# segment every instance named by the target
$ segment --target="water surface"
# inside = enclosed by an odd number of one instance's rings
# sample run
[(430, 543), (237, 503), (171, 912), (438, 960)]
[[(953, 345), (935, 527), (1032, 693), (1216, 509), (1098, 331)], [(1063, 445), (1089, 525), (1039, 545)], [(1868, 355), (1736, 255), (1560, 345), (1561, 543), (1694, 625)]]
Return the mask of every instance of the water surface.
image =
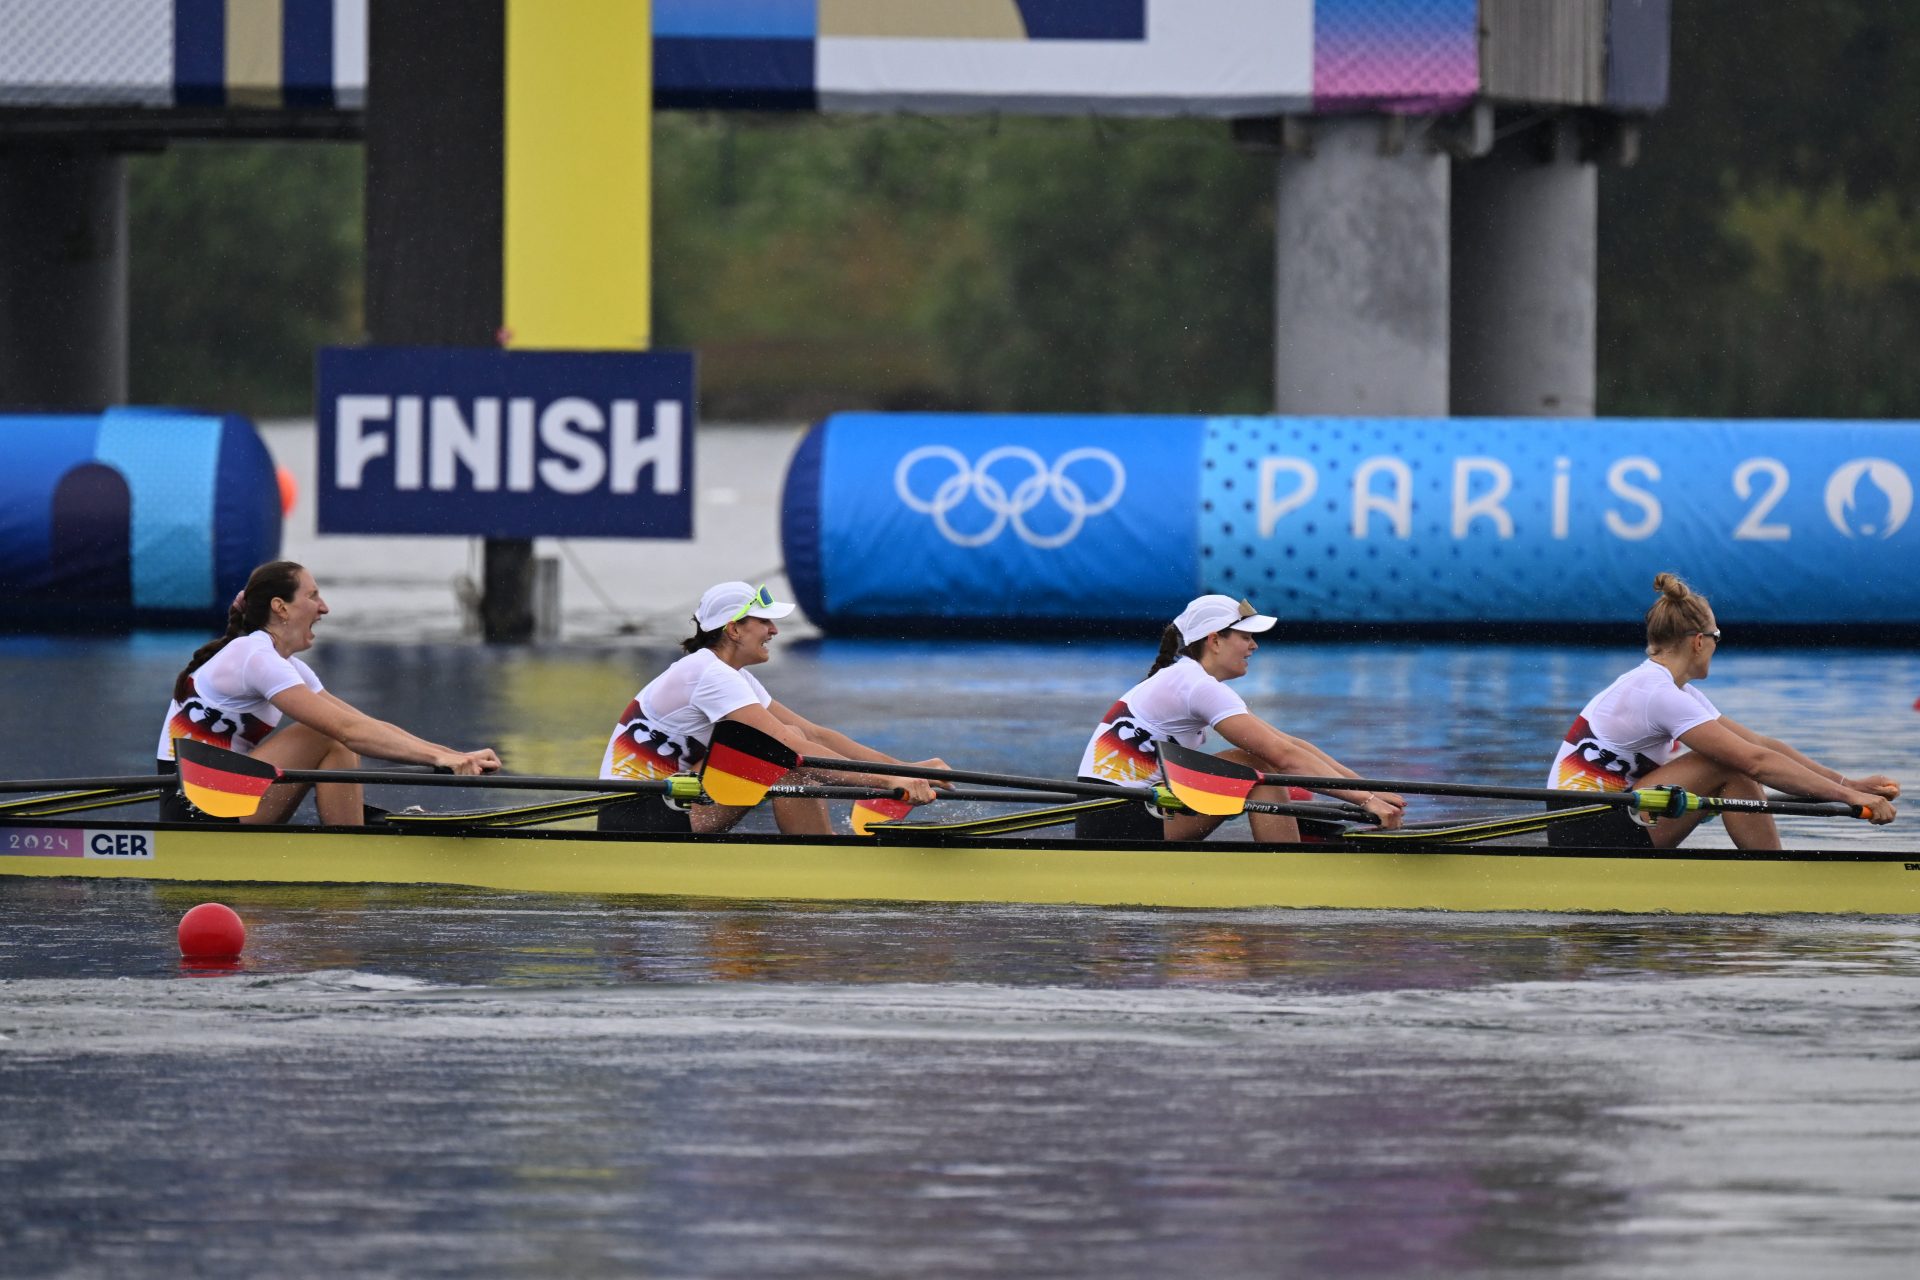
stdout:
[[(220, 886), (0, 879), (0, 1234), (8, 1275), (998, 1276), (1909, 1276), (1920, 1241), (1920, 921), (1735, 919), (733, 904), (368, 887)], [(1254, 709), (1366, 772), (1537, 785), (1573, 710), (1636, 655), (1526, 647), (1271, 646), (1240, 685)], [(1033, 773), (1070, 770), (1097, 713), (1145, 668), (1142, 646), (826, 643), (792, 646), (762, 671), (781, 700), (889, 751)], [(591, 773), (617, 710), (669, 652), (613, 647), (537, 650), (323, 643), (311, 657), (336, 693), (444, 742), (494, 744), (521, 771)], [(170, 680), (193, 636), (94, 642), (0, 641), (0, 684), (18, 727), (5, 766), (10, 775), (145, 771)], [(1917, 662), (1900, 652), (1730, 652), (1707, 689), (1724, 710), (1843, 768), (1913, 778)], [(249, 922), (248, 956), (232, 968), (183, 965), (172, 932), (187, 907), (217, 896)], [(1900, 848), (1903, 829), (1802, 821), (1785, 828), (1796, 844)]]

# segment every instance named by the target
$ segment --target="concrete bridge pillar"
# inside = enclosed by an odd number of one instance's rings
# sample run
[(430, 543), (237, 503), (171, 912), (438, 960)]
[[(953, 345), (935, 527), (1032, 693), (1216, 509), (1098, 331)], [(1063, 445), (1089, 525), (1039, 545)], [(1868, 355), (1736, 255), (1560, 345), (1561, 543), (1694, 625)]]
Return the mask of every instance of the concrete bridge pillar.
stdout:
[(1449, 355), (1449, 161), (1395, 118), (1353, 117), (1314, 121), (1303, 144), (1289, 145), (1278, 166), (1276, 224), (1276, 409), (1280, 414), (1445, 415), (1448, 411)]
[(1501, 142), (1486, 157), (1458, 162), (1453, 168), (1451, 408), (1458, 415), (1587, 417), (1595, 412), (1596, 360), (1597, 165), (1582, 155), (1577, 123), (1562, 118)]

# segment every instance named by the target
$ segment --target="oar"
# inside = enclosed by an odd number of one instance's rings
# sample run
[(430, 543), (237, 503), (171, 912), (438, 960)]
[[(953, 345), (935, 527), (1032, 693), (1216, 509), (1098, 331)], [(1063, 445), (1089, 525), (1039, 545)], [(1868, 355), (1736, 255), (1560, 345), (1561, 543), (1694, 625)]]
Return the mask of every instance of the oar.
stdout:
[[(72, 790), (61, 788), (55, 794), (26, 796), (0, 802), (0, 815), (40, 814), (98, 807), (113, 807), (157, 798), (170, 785), (164, 777), (156, 774), (143, 776), (138, 787), (124, 785), (92, 786)], [(38, 790), (47, 787), (48, 783), (34, 783), (31, 789)], [(19, 789), (8, 785), (7, 789)]]
[[(1151, 791), (1105, 783), (821, 757), (804, 757), (770, 735), (738, 721), (722, 720), (716, 724), (701, 775), (707, 793), (716, 803), (749, 808), (759, 803), (770, 788), (794, 769), (812, 768), (845, 773), (996, 785), (1024, 790), (1145, 801), (1170, 809), (1182, 808), (1176, 796), (1161, 789)], [(1345, 821), (1377, 821), (1361, 807), (1343, 803), (1292, 802), (1242, 806), (1237, 809)]]
[[(268, 762), (188, 738), (177, 742), (181, 786), (195, 807), (216, 817), (245, 817), (255, 812), (267, 788), (277, 783), (344, 783), (479, 787), (493, 789), (581, 791), (595, 794), (552, 803), (553, 809), (587, 810), (636, 794), (658, 794), (694, 804), (706, 800), (698, 778), (688, 775), (639, 780), (497, 774), (460, 776), (448, 773), (401, 770), (282, 770)], [(775, 787), (775, 797), (843, 799), (874, 802), (901, 800), (899, 789), (846, 786)], [(948, 799), (986, 802), (1026, 803), (1036, 798), (1030, 791), (959, 790), (942, 793)], [(512, 810), (494, 813), (476, 812), (459, 816), (477, 823), (515, 815)], [(1039, 798), (1069, 800), (1073, 793), (1063, 791)], [(150, 775), (142, 780), (149, 789), (155, 781)]]
[(1657, 787), (1615, 792), (1288, 775), (1260, 772), (1241, 764), (1169, 741), (1158, 745), (1170, 790), (1187, 806), (1202, 814), (1231, 815), (1242, 811), (1245, 796), (1257, 785), (1300, 787), (1317, 791), (1340, 790), (1377, 791), (1477, 798), (1599, 804), (1633, 808), (1656, 816), (1674, 817), (1690, 812), (1762, 812), (1790, 816), (1869, 817), (1869, 810), (1836, 801), (1772, 801), (1698, 795), (1676, 787)]
[(405, 769), (379, 770), (282, 770), (271, 763), (183, 737), (176, 742), (180, 784), (189, 801), (201, 811), (217, 817), (246, 817), (254, 813), (268, 788), (277, 783), (325, 784), (342, 783), (469, 787), (632, 794), (660, 794), (686, 801), (697, 801), (702, 797), (698, 778), (681, 774), (665, 779), (632, 780), (497, 774), (459, 775), (443, 772), (416, 772)]
[(109, 788), (64, 792), (55, 795), (31, 797), (0, 803), (0, 817), (13, 818), (47, 817), (117, 807), (159, 799), (172, 788), (158, 788), (150, 781), (146, 789), (138, 790)]

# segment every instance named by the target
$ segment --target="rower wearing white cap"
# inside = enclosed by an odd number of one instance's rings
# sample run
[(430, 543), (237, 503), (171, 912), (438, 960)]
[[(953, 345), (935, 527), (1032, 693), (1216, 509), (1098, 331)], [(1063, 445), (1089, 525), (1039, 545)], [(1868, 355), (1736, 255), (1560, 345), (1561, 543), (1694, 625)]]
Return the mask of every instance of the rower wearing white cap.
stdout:
[[(775, 600), (767, 587), (734, 580), (715, 585), (703, 594), (694, 617), (695, 633), (680, 644), (685, 654), (638, 692), (622, 713), (604, 753), (599, 776), (606, 779), (646, 779), (693, 771), (705, 757), (715, 722), (736, 719), (776, 738), (800, 754), (898, 764), (902, 762), (801, 716), (775, 699), (746, 668), (769, 660), (769, 641), (779, 633), (776, 621), (790, 615), (795, 605)], [(746, 809), (703, 803), (683, 812), (656, 796), (639, 796), (601, 810), (600, 830), (712, 832), (727, 830), (744, 816)], [(831, 819), (824, 799), (776, 798), (773, 807), (778, 829), (787, 834), (832, 834)], [(933, 785), (923, 780), (867, 775), (826, 775), (804, 770), (788, 776), (787, 782), (827, 781), (902, 789), (914, 804), (933, 799)], [(930, 759), (913, 763), (944, 769), (942, 760)]]
[[(1282, 732), (1255, 715), (1225, 683), (1244, 675), (1258, 646), (1254, 636), (1275, 626), (1276, 618), (1257, 613), (1249, 603), (1218, 593), (1196, 597), (1163, 632), (1159, 653), (1146, 678), (1131, 688), (1110, 708), (1089, 741), (1078, 772), (1083, 778), (1148, 790), (1159, 772), (1158, 742), (1169, 740), (1198, 749), (1213, 728), (1232, 746), (1218, 755), (1259, 770), (1323, 777), (1356, 777), (1355, 773), (1307, 741)], [(1075, 833), (1086, 839), (1203, 839), (1222, 821), (1221, 817), (1179, 812), (1160, 820), (1143, 807), (1128, 806), (1081, 815)], [(1405, 801), (1391, 793), (1341, 790), (1326, 794), (1364, 806), (1390, 828), (1400, 825)], [(1289, 816), (1249, 814), (1253, 837), (1260, 842), (1290, 842), (1299, 838), (1297, 821)], [(1249, 799), (1283, 801), (1289, 797), (1286, 788), (1255, 787)]]

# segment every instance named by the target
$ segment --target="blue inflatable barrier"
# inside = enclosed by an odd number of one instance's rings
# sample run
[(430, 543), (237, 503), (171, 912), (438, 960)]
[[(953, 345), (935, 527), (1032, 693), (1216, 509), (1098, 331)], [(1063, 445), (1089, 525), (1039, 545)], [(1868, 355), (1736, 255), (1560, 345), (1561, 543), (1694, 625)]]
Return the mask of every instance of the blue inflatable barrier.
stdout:
[(9, 630), (122, 630), (137, 626), (216, 627), (253, 566), (278, 556), (282, 516), (274, 464), (250, 422), (243, 418), (151, 409), (115, 408), (92, 416), (3, 415), (0, 419), (0, 625)]
[(1161, 623), (1201, 591), (1248, 596), (1265, 611), (1305, 627), (1362, 624), (1467, 631), (1475, 627), (1635, 626), (1651, 600), (1655, 572), (1676, 570), (1712, 597), (1720, 620), (1781, 631), (1857, 627), (1891, 632), (1920, 628), (1913, 476), (1920, 473), (1920, 423), (1647, 420), (1249, 418), (841, 414), (818, 424), (804, 440), (787, 474), (782, 529), (789, 577), (808, 616), (827, 629), (856, 632), (1057, 630)]

